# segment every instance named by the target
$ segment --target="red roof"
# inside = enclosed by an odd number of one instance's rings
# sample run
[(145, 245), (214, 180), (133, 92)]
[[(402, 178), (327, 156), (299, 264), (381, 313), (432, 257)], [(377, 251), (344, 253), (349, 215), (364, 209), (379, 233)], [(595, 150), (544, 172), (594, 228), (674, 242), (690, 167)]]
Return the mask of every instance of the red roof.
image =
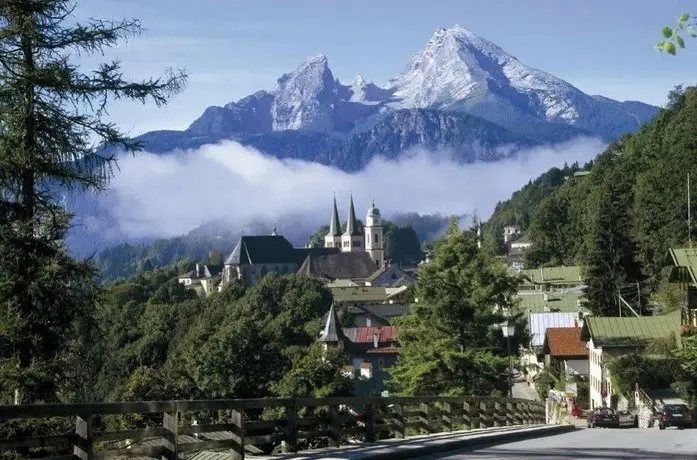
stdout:
[(572, 328), (547, 328), (544, 346), (544, 353), (554, 357), (588, 357), (588, 351), (585, 344), (581, 339), (581, 334), (582, 328), (578, 327)]
[(385, 326), (381, 327), (367, 327), (347, 328), (343, 328), (344, 333), (353, 343), (373, 343), (373, 339), (374, 335), (378, 335), (378, 343), (383, 343), (396, 342), (397, 338), (397, 329), (393, 326)]

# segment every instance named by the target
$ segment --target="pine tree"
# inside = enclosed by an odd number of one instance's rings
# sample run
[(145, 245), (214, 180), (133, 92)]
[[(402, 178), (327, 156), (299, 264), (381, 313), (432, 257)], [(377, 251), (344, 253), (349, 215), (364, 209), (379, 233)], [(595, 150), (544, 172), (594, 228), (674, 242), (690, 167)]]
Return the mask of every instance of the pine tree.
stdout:
[(585, 279), (587, 287), (584, 291), (589, 307), (594, 314), (604, 316), (618, 316), (620, 309), (618, 296), (623, 286), (639, 281), (641, 274), (640, 267), (636, 259), (636, 245), (631, 234), (632, 227), (631, 212), (633, 200), (633, 190), (626, 173), (614, 169), (604, 180), (591, 200), (592, 209), (591, 220), (585, 243)]
[(434, 260), (420, 269), (416, 290), (417, 303), (413, 304), (413, 312), (398, 322), (401, 351), (397, 365), (390, 369), (394, 390), (405, 395), (429, 395), (440, 394), (485, 395), (497, 390), (502, 394), (507, 393), (508, 380), (501, 377), (507, 375), (508, 360), (505, 340), (498, 325), (507, 319), (517, 323), (516, 342), (525, 340), (525, 332), (519, 316), (507, 317), (502, 313), (513, 306), (512, 296), (516, 291), (519, 280), (506, 272), (506, 267), (495, 260), (491, 251), (486, 248), (478, 248), (476, 229), (460, 231), (457, 220), (453, 219), (444, 240), (437, 242)]
[[(80, 340), (94, 324), (89, 323), (98, 293), (95, 271), (89, 263), (72, 259), (63, 244), (71, 217), (55, 198), (61, 188), (99, 192), (105, 188), (115, 163), (114, 153), (118, 148), (136, 152), (141, 146), (120, 132), (114, 124), (106, 120), (108, 104), (113, 100), (127, 99), (164, 105), (169, 97), (183, 88), (184, 72), (170, 70), (163, 78), (132, 82), (124, 80), (118, 60), (103, 64), (93, 72), (83, 74), (73, 60), (77, 54), (99, 53), (123, 39), (139, 34), (142, 30), (138, 21), (109, 22), (97, 20), (77, 24), (72, 15), (75, 5), (68, 0), (3, 0), (0, 4), (0, 386), (0, 399), (25, 403), (60, 400), (67, 368), (86, 362), (85, 346), (80, 346)], [(71, 398), (88, 397), (72, 394)]]

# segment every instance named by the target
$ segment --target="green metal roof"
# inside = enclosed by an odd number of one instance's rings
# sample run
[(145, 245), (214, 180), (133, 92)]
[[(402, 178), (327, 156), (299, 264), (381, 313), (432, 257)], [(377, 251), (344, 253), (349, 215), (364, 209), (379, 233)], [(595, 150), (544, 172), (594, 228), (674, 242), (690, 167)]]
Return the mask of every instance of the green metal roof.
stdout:
[(697, 283), (697, 249), (691, 248), (681, 248), (677, 249), (669, 249), (673, 261), (676, 267), (679, 267), (687, 271), (693, 283)]
[(673, 313), (657, 316), (631, 317), (604, 317), (590, 316), (585, 319), (582, 336), (583, 341), (593, 340), (594, 345), (604, 347), (642, 346), (653, 340), (667, 339), (674, 337), (679, 343), (680, 337), (679, 333), (680, 317), (679, 313)]
[(538, 284), (543, 283), (555, 285), (569, 284), (573, 284), (577, 285), (583, 282), (581, 274), (581, 270), (580, 266), (561, 266), (559, 267), (548, 267), (542, 268), (521, 270), (519, 274), (525, 278), (523, 284)]
[(567, 312), (578, 312), (585, 299), (582, 292), (567, 293), (555, 292), (533, 292), (529, 293), (521, 293), (512, 297), (517, 303), (516, 309), (528, 313), (538, 313), (554, 311)]

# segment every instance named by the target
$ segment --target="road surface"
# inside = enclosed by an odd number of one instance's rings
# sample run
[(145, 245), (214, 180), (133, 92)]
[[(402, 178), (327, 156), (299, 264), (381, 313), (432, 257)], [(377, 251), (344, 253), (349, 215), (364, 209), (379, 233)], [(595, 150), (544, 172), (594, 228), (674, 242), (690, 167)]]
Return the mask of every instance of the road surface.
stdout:
[(589, 429), (583, 428), (567, 433), (488, 447), (427, 457), (432, 459), (453, 460), (482, 460), (489, 459), (512, 460), (550, 460), (573, 459), (612, 460), (627, 459), (666, 460), (697, 459), (697, 429), (684, 430), (680, 431), (673, 428), (662, 431), (655, 429)]
[(539, 400), (539, 397), (534, 387), (535, 386), (528, 385), (527, 381), (521, 378), (522, 379), (516, 379), (512, 389), (513, 397), (515, 398), (533, 400)]

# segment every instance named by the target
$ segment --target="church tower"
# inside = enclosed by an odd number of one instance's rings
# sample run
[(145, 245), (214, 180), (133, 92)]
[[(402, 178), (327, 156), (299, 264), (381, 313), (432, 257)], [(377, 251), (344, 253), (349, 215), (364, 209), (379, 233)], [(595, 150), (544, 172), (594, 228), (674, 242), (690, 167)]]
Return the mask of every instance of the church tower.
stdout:
[(328, 234), (325, 237), (325, 247), (329, 248), (334, 247), (341, 247), (341, 228), (339, 218), (337, 205), (336, 201), (336, 197), (334, 197), (333, 205), (333, 209), (330, 221), (330, 226)]
[(368, 211), (366, 217), (366, 222), (364, 230), (365, 236), (365, 248), (375, 262), (377, 267), (382, 268), (384, 265), (384, 244), (382, 220), (379, 209), (375, 205), (374, 200)]
[(352, 252), (363, 251), (363, 234), (362, 229), (359, 228), (355, 213), (355, 210), (353, 200), (351, 195), (350, 200), (349, 212), (346, 226), (346, 230), (341, 237), (341, 248), (342, 252)]

